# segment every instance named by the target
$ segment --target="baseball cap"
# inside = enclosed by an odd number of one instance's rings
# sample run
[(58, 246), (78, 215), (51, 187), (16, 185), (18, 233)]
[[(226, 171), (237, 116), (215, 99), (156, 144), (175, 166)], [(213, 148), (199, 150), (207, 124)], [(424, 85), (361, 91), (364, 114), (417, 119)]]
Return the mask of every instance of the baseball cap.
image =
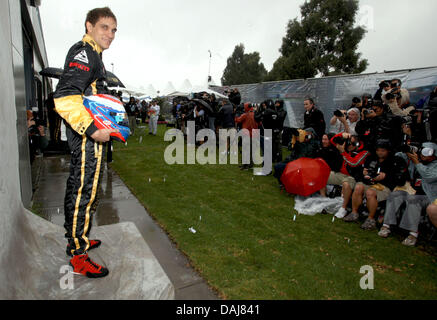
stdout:
[(422, 146), (423, 147), (422, 152), (421, 152), (423, 156), (429, 157), (430, 156), (437, 155), (437, 144), (430, 142), (425, 142), (427, 143), (423, 143)]

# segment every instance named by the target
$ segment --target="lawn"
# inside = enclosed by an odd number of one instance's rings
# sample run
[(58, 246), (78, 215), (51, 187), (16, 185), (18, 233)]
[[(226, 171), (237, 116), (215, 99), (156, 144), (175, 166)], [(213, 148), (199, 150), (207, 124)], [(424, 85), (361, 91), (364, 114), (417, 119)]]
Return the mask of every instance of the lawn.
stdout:
[[(279, 191), (278, 184), (274, 177), (255, 176), (249, 171), (240, 171), (237, 165), (167, 165), (164, 160), (164, 150), (171, 143), (164, 141), (165, 126), (159, 126), (158, 136), (151, 136), (143, 129), (138, 129), (126, 145), (115, 143), (112, 168), (116, 171), (148, 211), (189, 259), (192, 265), (224, 299), (437, 299), (437, 257), (420, 247), (410, 248), (401, 245), (399, 236), (383, 239), (377, 236), (377, 231), (370, 232), (361, 230), (358, 224), (348, 224), (338, 220), (333, 223), (331, 215), (318, 215), (311, 217), (298, 214), (294, 222), (293, 197)], [(360, 286), (360, 279), (365, 275), (360, 273), (360, 267), (370, 265), (374, 271), (374, 290), (363, 290)], [(192, 226), (197, 233), (188, 231)]]

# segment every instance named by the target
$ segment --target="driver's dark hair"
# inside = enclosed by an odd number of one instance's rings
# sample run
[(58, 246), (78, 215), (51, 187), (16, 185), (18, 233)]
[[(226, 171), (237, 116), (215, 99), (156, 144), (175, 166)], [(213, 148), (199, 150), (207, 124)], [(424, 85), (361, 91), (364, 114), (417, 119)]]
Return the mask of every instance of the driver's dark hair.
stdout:
[(102, 8), (96, 8), (92, 10), (89, 11), (86, 17), (85, 24), (85, 33), (87, 33), (86, 22), (90, 22), (94, 27), (101, 17), (102, 18), (108, 17), (113, 18), (116, 22), (117, 20), (114, 14), (109, 7), (104, 7)]

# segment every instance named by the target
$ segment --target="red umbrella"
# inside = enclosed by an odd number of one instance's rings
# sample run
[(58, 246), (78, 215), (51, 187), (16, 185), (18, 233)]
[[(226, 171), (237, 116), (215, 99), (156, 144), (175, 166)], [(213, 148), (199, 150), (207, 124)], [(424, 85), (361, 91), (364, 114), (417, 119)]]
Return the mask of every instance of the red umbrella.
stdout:
[(281, 177), (281, 180), (287, 192), (293, 194), (304, 196), (309, 196), (320, 190), (327, 185), (327, 183), (331, 170), (327, 163), (321, 158), (314, 159), (306, 158), (300, 158), (298, 160), (288, 163)]

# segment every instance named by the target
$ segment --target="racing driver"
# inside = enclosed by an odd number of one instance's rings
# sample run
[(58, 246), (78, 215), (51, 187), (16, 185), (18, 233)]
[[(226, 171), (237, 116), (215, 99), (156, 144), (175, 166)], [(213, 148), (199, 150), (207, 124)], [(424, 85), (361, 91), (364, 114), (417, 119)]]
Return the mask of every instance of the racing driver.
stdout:
[(101, 245), (101, 240), (89, 240), (92, 218), (92, 205), (95, 200), (102, 168), (104, 144), (110, 140), (110, 134), (118, 131), (111, 129), (97, 129), (93, 119), (83, 105), (83, 95), (87, 96), (95, 94), (107, 93), (106, 73), (102, 59), (102, 52), (110, 47), (117, 30), (117, 19), (109, 7), (94, 9), (88, 12), (85, 23), (85, 34), (82, 40), (71, 47), (67, 55), (64, 67), (64, 71), (58, 83), (54, 97), (56, 111), (63, 118), (67, 128), (67, 138), (71, 153), (70, 173), (67, 183), (64, 203), (66, 236), (68, 240), (67, 253), (71, 257), (70, 264), (73, 268), (73, 272), (92, 278), (105, 277), (109, 273), (108, 269), (92, 261), (88, 256), (88, 251)]

